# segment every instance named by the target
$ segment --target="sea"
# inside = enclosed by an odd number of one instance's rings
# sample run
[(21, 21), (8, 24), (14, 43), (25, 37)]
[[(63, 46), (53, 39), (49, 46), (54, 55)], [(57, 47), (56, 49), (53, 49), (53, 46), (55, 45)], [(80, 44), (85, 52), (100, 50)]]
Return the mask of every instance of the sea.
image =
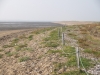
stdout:
[(61, 24), (49, 22), (0, 22), (0, 31), (5, 30), (9, 30), (22, 29), (26, 29), (33, 28), (46, 27), (50, 27), (63, 26)]

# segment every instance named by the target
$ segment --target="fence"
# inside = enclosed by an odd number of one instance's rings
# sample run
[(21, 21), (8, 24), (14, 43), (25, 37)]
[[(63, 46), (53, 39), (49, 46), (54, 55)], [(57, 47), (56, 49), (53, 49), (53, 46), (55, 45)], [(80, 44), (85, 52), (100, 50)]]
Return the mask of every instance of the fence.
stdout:
[[(95, 67), (98, 67), (99, 65), (99, 68), (97, 68), (93, 70), (93, 68), (89, 70), (86, 70), (85, 66), (84, 68), (84, 64), (82, 60), (82, 57), (89, 59), (91, 59), (91, 56), (90, 58), (86, 56), (88, 55), (84, 55), (82, 54), (83, 52), (81, 51), (85, 49), (83, 49), (76, 44), (76, 40), (72, 39), (68, 36), (66, 32), (63, 32), (63, 27), (61, 27), (61, 32), (59, 27), (58, 32), (59, 38), (62, 33), (62, 46), (68, 46), (68, 43), (66, 42), (70, 42), (70, 45), (73, 47), (75, 47), (76, 53), (75, 51), (76, 55), (77, 67), (79, 70), (83, 70), (84, 71), (86, 75), (90, 75), (88, 74), (90, 73), (94, 75), (100, 75), (100, 67), (99, 63), (96, 57), (95, 59), (93, 56), (92, 60), (93, 59), (97, 62), (93, 62), (98, 65), (93, 66)], [(69, 54), (71, 53), (67, 53), (63, 51), (65, 54)], [(83, 68), (80, 67), (81, 65), (82, 67)], [(63, 49), (62, 48), (62, 50), (63, 50)], [(97, 64), (97, 63), (98, 63), (99, 64)], [(99, 70), (99, 71), (98, 72), (98, 70)]]

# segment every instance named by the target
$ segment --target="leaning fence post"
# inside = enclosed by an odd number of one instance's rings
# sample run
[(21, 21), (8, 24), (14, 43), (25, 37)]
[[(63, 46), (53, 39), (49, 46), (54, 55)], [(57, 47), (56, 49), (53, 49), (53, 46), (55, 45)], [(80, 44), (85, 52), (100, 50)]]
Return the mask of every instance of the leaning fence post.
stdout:
[(76, 54), (77, 62), (78, 70), (80, 68), (79, 57), (79, 47), (76, 47)]
[(62, 45), (65, 45), (64, 34), (63, 32), (62, 35)]

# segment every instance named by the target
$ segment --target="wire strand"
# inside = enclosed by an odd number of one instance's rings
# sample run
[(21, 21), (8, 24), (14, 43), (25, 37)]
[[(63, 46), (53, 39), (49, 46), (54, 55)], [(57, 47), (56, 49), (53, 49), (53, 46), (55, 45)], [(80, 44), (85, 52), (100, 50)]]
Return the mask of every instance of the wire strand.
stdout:
[(79, 58), (80, 60), (80, 62), (85, 71), (86, 75), (89, 75), (86, 70), (83, 64), (81, 57)]

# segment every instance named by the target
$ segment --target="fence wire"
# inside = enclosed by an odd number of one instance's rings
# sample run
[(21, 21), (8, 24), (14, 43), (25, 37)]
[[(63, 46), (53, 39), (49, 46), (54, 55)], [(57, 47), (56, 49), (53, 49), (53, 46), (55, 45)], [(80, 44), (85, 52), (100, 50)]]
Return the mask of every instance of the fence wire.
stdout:
[[(85, 75), (89, 75), (88, 72), (84, 66), (84, 64), (82, 60), (82, 56), (83, 57), (87, 59), (89, 58), (90, 59), (96, 64), (100, 64), (100, 61), (99, 63), (98, 58), (94, 57), (96, 58), (93, 57), (93, 59), (90, 58), (86, 56), (86, 53), (84, 57), (83, 54), (84, 56), (83, 50), (85, 49), (83, 49), (76, 44), (76, 40), (73, 39), (68, 36), (67, 33), (64, 33), (64, 37), (65, 45), (66, 46), (79, 47), (80, 54), (82, 54), (80, 58), (79, 56), (79, 59), (80, 63), (83, 68), (85, 73), (87, 74)], [(68, 53), (64, 52), (63, 47), (62, 49), (63, 53), (70, 55), (71, 54), (75, 54), (75, 52), (73, 53)], [(92, 60), (94, 59), (95, 61)], [(98, 75), (97, 73), (96, 75)]]

